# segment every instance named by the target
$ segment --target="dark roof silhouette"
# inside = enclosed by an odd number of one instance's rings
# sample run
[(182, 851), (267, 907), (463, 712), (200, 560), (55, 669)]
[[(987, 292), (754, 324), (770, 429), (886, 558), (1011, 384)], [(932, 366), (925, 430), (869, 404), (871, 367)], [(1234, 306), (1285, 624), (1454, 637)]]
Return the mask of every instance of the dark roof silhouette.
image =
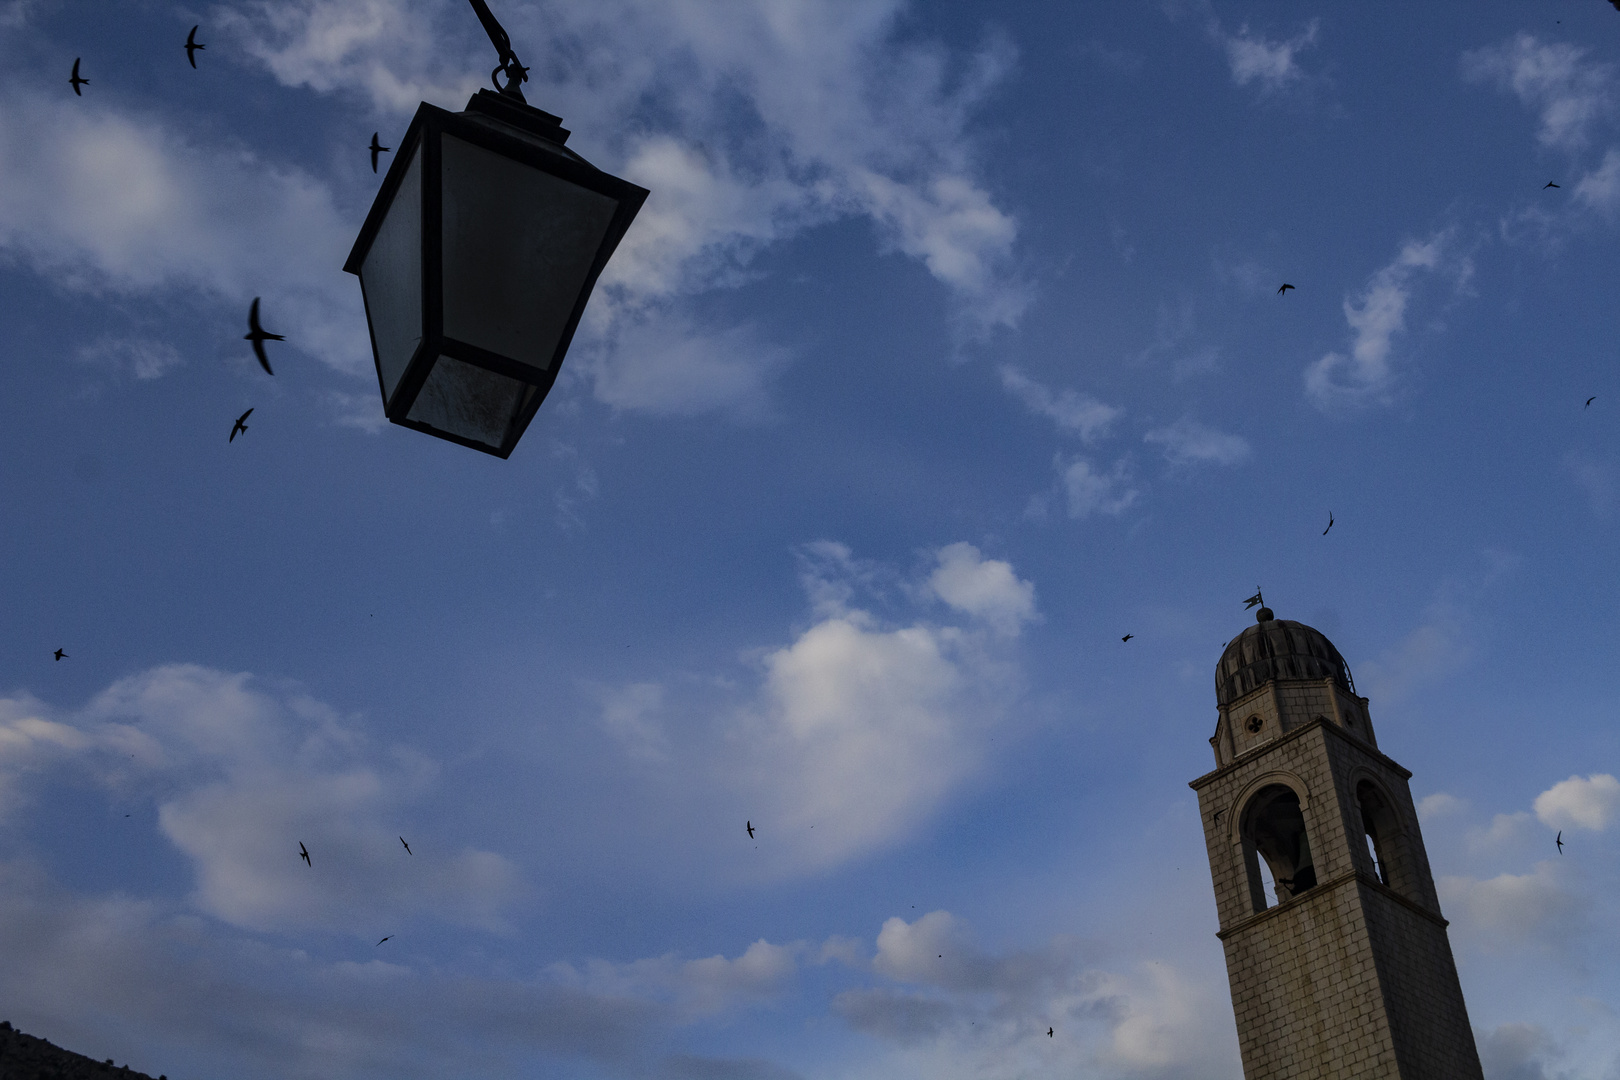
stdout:
[(1228, 643), (1216, 670), (1216, 691), (1218, 704), (1224, 706), (1273, 679), (1333, 679), (1350, 693), (1356, 692), (1348, 667), (1338, 651), (1326, 637), (1312, 627), (1290, 620), (1276, 620), (1269, 608), (1262, 607), (1257, 614), (1259, 620)]
[[(132, 1069), (126, 1065), (116, 1066), (111, 1059), (101, 1063), (15, 1029), (7, 1021), (0, 1021), (0, 1075), (10, 1080), (115, 1080), (154, 1080), (149, 1075)], [(156, 1080), (167, 1080), (163, 1075)]]

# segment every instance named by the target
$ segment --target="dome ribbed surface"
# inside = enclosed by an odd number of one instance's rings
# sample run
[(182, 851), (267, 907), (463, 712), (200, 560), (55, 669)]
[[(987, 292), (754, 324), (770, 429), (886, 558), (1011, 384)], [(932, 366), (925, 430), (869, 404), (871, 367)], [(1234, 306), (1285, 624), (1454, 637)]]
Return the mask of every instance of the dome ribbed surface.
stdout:
[(1354, 693), (1354, 686), (1346, 662), (1330, 641), (1314, 628), (1295, 621), (1270, 619), (1250, 626), (1229, 642), (1217, 667), (1216, 690), (1218, 705), (1224, 706), (1261, 686), (1269, 679), (1335, 679), (1347, 692)]

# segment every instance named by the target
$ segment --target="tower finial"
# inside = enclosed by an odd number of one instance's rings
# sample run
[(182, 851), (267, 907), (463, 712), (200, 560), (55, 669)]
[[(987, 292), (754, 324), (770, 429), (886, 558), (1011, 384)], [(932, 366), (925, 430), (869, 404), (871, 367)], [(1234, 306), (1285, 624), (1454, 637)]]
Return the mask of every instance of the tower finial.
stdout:
[(1259, 605), (1259, 610), (1256, 614), (1258, 622), (1270, 621), (1275, 617), (1269, 608), (1265, 606), (1261, 589), (1257, 586), (1256, 593), (1245, 601), (1246, 610)]

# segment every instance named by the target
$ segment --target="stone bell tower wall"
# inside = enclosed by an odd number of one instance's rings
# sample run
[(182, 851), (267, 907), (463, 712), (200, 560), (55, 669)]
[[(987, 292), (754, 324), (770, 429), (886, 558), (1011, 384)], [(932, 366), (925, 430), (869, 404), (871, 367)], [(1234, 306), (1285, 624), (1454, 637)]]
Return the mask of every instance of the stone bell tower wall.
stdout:
[(1391, 890), (1364, 879), (1360, 880), (1361, 906), (1372, 939), (1381, 945), (1372, 952), (1377, 963), (1401, 1077), (1442, 1078), (1479, 1076), (1480, 1065), (1443, 919), (1415, 908)]
[(1328, 883), (1285, 905), (1275, 907), (1222, 935), (1246, 1080), (1297, 1080), (1364, 1080), (1400, 1076), (1394, 1030), (1389, 1020), (1368, 929), (1358, 902), (1355, 877)]
[[(1214, 740), (1218, 768), (1190, 784), (1198, 792), (1246, 1080), (1481, 1080), (1480, 1065), (1408, 784), (1410, 773), (1376, 748), (1364, 699), (1327, 679), (1271, 679), (1223, 705)], [(1292, 893), (1272, 902), (1262, 885), (1257, 844), (1268, 843), (1252, 822), (1273, 820), (1248, 816), (1249, 808), (1290, 803), (1295, 798), (1314, 876), (1293, 869)], [(1244, 722), (1257, 715), (1262, 720), (1251, 733)]]

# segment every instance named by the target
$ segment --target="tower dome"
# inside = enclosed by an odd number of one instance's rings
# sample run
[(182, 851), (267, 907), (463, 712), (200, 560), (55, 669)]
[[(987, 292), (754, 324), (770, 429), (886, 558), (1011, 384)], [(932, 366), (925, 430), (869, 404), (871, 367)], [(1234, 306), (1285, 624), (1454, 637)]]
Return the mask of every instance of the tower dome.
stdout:
[(1333, 679), (1350, 694), (1356, 693), (1347, 664), (1332, 643), (1314, 628), (1295, 621), (1275, 619), (1269, 608), (1261, 607), (1257, 613), (1257, 623), (1247, 628), (1229, 642), (1218, 664), (1215, 679), (1218, 705), (1224, 706), (1273, 679)]

